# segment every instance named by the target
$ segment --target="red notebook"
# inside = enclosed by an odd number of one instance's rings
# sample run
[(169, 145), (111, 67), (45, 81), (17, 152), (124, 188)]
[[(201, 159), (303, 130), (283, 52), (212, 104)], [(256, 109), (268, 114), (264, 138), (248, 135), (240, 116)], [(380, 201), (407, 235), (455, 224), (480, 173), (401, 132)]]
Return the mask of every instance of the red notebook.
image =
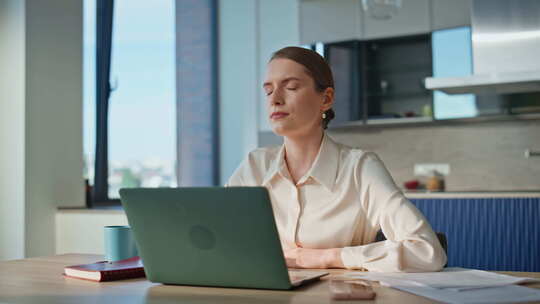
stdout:
[(104, 261), (91, 264), (68, 266), (64, 268), (64, 276), (100, 282), (135, 278), (146, 277), (141, 259), (138, 257), (131, 258), (115, 262), (108, 262)]

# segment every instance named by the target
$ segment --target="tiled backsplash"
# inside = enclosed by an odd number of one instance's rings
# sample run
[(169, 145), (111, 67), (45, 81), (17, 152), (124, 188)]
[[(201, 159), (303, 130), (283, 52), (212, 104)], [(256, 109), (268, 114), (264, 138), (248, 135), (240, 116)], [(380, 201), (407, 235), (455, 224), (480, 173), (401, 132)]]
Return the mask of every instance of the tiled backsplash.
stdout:
[[(383, 161), (399, 186), (408, 180), (414, 179), (414, 163), (446, 163), (450, 165), (450, 173), (445, 179), (446, 191), (515, 191), (540, 190), (540, 157), (525, 158), (524, 153), (525, 149), (540, 150), (540, 120), (529, 120), (525, 121), (496, 121), (448, 125), (387, 127), (334, 129), (328, 132), (337, 142), (365, 150), (374, 151)], [(269, 132), (261, 132), (259, 136), (259, 146), (266, 146), (280, 144), (282, 139)]]

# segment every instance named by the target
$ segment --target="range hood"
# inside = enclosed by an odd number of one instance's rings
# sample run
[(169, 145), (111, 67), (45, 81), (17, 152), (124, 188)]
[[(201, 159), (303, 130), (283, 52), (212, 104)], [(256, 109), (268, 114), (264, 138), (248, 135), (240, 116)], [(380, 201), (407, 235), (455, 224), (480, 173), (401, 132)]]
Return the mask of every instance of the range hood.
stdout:
[(471, 6), (473, 75), (453, 78), (446, 78), (430, 77), (425, 79), (425, 88), (431, 90), (439, 90), (449, 94), (480, 93), (509, 93), (540, 92), (540, 1), (536, 0), (473, 0)]

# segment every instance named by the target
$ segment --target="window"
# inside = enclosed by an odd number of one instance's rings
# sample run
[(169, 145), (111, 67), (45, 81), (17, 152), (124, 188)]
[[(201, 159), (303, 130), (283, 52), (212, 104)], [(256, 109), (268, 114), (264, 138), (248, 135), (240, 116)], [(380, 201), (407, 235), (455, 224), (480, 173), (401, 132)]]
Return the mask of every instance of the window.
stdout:
[[(432, 36), (433, 58), (433, 77), (452, 77), (467, 76), (472, 74), (472, 56), (471, 33), (470, 27), (462, 27), (458, 28), (446, 29), (433, 32)], [(448, 95), (443, 92), (434, 91), (434, 115), (436, 119), (464, 118), (478, 116), (478, 111), (476, 104), (476, 96), (473, 94)]]
[[(108, 158), (107, 192), (103, 196), (107, 202), (118, 198), (118, 190), (123, 187), (173, 187), (177, 185), (176, 172), (176, 146), (175, 65), (175, 17), (174, 0), (160, 1), (128, 0), (115, 0), (114, 4), (112, 30), (112, 45), (110, 65), (110, 76), (111, 90), (108, 109), (108, 143), (105, 147)], [(95, 169), (96, 132), (96, 89), (96, 7), (99, 0), (84, 0), (84, 7), (84, 115), (84, 141), (85, 177), (92, 187), (95, 183)]]
[(95, 145), (96, 115), (95, 111), (96, 107), (96, 96), (95, 92), (96, 82), (96, 73), (95, 69), (96, 55), (96, 0), (84, 0), (83, 17), (83, 95), (83, 142), (84, 164), (84, 177), (92, 186), (94, 179), (94, 161)]

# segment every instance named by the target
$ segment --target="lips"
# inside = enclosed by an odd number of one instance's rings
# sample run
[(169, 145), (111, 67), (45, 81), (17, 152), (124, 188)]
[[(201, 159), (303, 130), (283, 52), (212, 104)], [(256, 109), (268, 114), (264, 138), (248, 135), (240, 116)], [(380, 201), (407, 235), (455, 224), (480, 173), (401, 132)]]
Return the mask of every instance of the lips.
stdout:
[(289, 113), (283, 112), (274, 112), (270, 115), (270, 119), (280, 119), (285, 117), (289, 115)]

